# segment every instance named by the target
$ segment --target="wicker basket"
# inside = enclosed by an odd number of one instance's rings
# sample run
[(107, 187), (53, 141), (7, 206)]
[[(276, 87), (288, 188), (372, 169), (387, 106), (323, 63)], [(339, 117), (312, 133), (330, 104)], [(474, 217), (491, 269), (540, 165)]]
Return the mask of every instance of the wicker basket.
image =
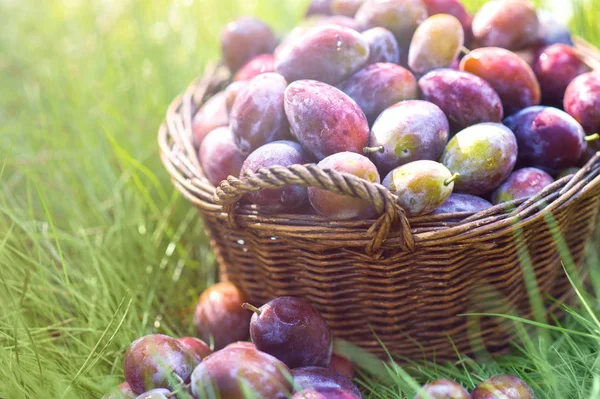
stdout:
[[(356, 344), (379, 356), (386, 356), (381, 341), (395, 357), (456, 359), (456, 352), (471, 354), (484, 348), (494, 353), (506, 350), (511, 336), (507, 327), (500, 319), (466, 317), (460, 315), (473, 312), (514, 313), (524, 317), (532, 317), (529, 294), (523, 276), (534, 269), (541, 298), (567, 300), (571, 291), (557, 249), (558, 235), (565, 239), (575, 265), (582, 266), (586, 244), (594, 234), (600, 202), (600, 158), (597, 154), (579, 173), (559, 180), (531, 199), (498, 206), (477, 214), (453, 214), (408, 218), (387, 189), (346, 174), (322, 170), (313, 165), (268, 168), (242, 179), (231, 177), (217, 189), (205, 179), (191, 140), (192, 117), (205, 100), (224, 87), (229, 78), (224, 68), (212, 68), (172, 103), (159, 133), (161, 157), (177, 189), (199, 209), (219, 263), (222, 276), (242, 288), (254, 304), (261, 304), (277, 296), (290, 295), (305, 297), (320, 310), (336, 336)], [(334, 222), (316, 215), (264, 214), (256, 206), (236, 204), (246, 192), (293, 185), (317, 187), (361, 198), (374, 204), (381, 216), (378, 220)], [(600, 55), (594, 48), (578, 39), (577, 48), (595, 70), (600, 64)]]

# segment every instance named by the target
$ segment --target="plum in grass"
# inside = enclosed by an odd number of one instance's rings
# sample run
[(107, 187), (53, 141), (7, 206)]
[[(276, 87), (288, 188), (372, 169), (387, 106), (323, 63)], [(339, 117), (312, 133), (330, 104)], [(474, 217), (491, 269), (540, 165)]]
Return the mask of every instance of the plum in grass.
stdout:
[(237, 399), (255, 398), (288, 399), (292, 391), (292, 380), (290, 371), (285, 364), (269, 354), (259, 351), (254, 348), (237, 346), (216, 352), (203, 361), (193, 372), (191, 380), (191, 389), (195, 398), (200, 399), (218, 398)]
[(151, 390), (140, 395), (135, 398), (137, 399), (176, 399), (176, 398), (172, 393), (172, 392), (167, 389), (161, 388), (157, 389)]
[(291, 368), (314, 366), (325, 367), (330, 363), (332, 352), (332, 335), (325, 321), (318, 311), (309, 303), (300, 298), (292, 297), (280, 297), (268, 302), (259, 309), (247, 304), (243, 306), (254, 311), (250, 326), (250, 334), (253, 342), (258, 350), (274, 356)]
[(209, 133), (201, 143), (199, 151), (199, 158), (202, 169), (206, 177), (213, 185), (217, 186), (229, 176), (239, 176), (240, 171), (245, 158), (235, 143), (233, 135), (231, 131), (228, 127), (220, 127)]
[[(290, 141), (277, 141), (265, 145), (259, 148), (250, 154), (244, 162), (240, 176), (241, 178), (248, 172), (257, 172), (262, 168), (273, 166), (281, 166), (285, 167), (297, 164), (305, 164), (311, 162), (311, 157), (302, 146), (297, 143)], [(298, 186), (290, 186), (278, 189), (265, 189), (258, 191), (249, 193), (245, 196), (250, 202), (260, 206), (261, 211), (272, 212), (288, 211), (300, 208), (308, 203), (308, 196), (306, 188)]]
[(133, 342), (126, 351), (124, 358), (124, 373), (127, 381), (134, 392), (140, 394), (155, 388), (174, 388), (180, 383), (188, 382), (196, 362), (195, 357), (189, 352), (185, 346), (175, 339), (165, 335), (155, 334), (142, 337)]
[(493, 206), (490, 202), (480, 197), (468, 194), (452, 193), (448, 199), (440, 206), (434, 210), (433, 214), (463, 213), (464, 212), (477, 213), (485, 210)]
[(472, 393), (472, 399), (536, 399), (536, 397), (529, 385), (517, 377), (509, 375), (499, 375), (490, 378), (479, 385), (476, 388)]
[[(318, 213), (333, 220), (345, 220), (361, 218), (370, 218), (375, 216), (375, 209), (371, 204), (361, 199), (341, 194), (334, 193), (323, 189), (311, 187), (308, 190), (309, 199), (312, 206)], [(373, 183), (380, 184), (380, 176), (376, 167), (368, 158), (360, 154), (349, 152), (341, 152), (330, 156), (319, 162), (318, 166), (323, 169), (332, 170), (351, 174)]]
[(276, 39), (270, 27), (258, 19), (251, 17), (243, 17), (227, 24), (221, 33), (221, 51), (225, 65), (233, 72), (235, 72), (252, 58), (261, 54), (267, 54), (272, 52), (276, 44)]
[(546, 187), (554, 182), (552, 176), (542, 170), (535, 168), (524, 168), (513, 172), (501, 186), (496, 189), (492, 195), (492, 200), (494, 204), (498, 204), (531, 197), (539, 193)]
[(504, 124), (513, 131), (517, 139), (519, 150), (518, 160), (521, 165), (538, 167), (552, 171), (558, 170), (568, 167), (575, 166), (584, 153), (587, 147), (585, 132), (579, 123), (572, 117), (566, 113), (556, 108), (540, 106), (526, 108), (515, 114), (505, 119)]
[(422, 74), (435, 69), (450, 67), (457, 58), (461, 49), (464, 44), (464, 33), (463, 28), (459, 20), (454, 16), (447, 14), (437, 14), (426, 19), (416, 30), (412, 38), (409, 50), (408, 63), (411, 69), (416, 73)]
[(419, 79), (418, 85), (420, 89), (422, 99), (434, 103), (444, 112), (448, 119), (451, 132), (455, 133), (472, 125), (487, 122), (501, 122), (503, 118), (503, 108), (501, 99), (489, 83), (477, 76), (469, 73), (450, 69), (439, 69), (428, 73)]
[(235, 99), (230, 117), (230, 126), (236, 143), (241, 152), (246, 155), (266, 143), (289, 138), (289, 124), (284, 111), (284, 95), (287, 85), (285, 78), (277, 73), (266, 73), (257, 76), (251, 80), (248, 86), (240, 91)]
[(366, 28), (382, 27), (391, 31), (396, 38), (401, 48), (408, 47), (411, 38), (418, 26), (428, 17), (427, 10), (422, 0), (365, 0), (361, 7), (357, 11), (355, 18)]
[(227, 96), (225, 92), (221, 92), (216, 94), (205, 102), (193, 117), (192, 126), (193, 143), (198, 148), (208, 133), (219, 127), (226, 126), (229, 124), (229, 120), (226, 103)]
[(443, 165), (437, 162), (426, 160), (422, 160), (409, 163), (393, 170), (387, 175), (382, 184), (398, 197), (398, 203), (406, 212), (410, 216), (418, 216), (430, 213), (444, 203), (450, 196), (454, 187), (454, 181), (461, 176), (454, 175)]
[(209, 346), (203, 341), (197, 338), (193, 337), (182, 337), (177, 339), (186, 349), (195, 356), (198, 363), (203, 359), (211, 354), (212, 352)]
[(416, 79), (412, 73), (401, 66), (389, 63), (377, 63), (368, 66), (362, 69), (340, 84), (339, 88), (354, 100), (363, 111), (369, 123), (373, 123), (382, 112), (389, 107), (401, 101), (414, 99), (418, 99), (418, 91)]
[(588, 134), (600, 133), (600, 73), (595, 71), (583, 74), (575, 78), (569, 85), (566, 90), (564, 100), (564, 109), (579, 122)]
[(331, 11), (333, 14), (342, 15), (350, 17), (354, 17), (359, 8), (363, 4), (364, 0), (331, 0)]
[(374, 123), (370, 133), (369, 144), (365, 151), (371, 153), (371, 158), (383, 174), (399, 166), (418, 160), (438, 160), (447, 142), (449, 134), (449, 126), (447, 118), (440, 108), (434, 104), (419, 100), (402, 101), (385, 110)]
[(540, 104), (541, 98), (540, 86), (532, 69), (524, 60), (514, 53), (505, 49), (494, 47), (486, 47), (473, 50), (461, 60), (460, 70), (474, 74), (487, 81), (494, 89), (502, 100), (505, 115), (509, 115), (526, 107)]
[(569, 84), (578, 76), (590, 71), (590, 69), (583, 61), (572, 47), (564, 44), (556, 44), (543, 49), (537, 57), (533, 69), (540, 84), (543, 104), (562, 107), (565, 92)]
[(336, 388), (318, 389), (311, 389), (299, 392), (293, 395), (292, 399), (360, 399), (360, 397), (349, 391), (342, 389)]
[(352, 379), (355, 377), (355, 371), (353, 363), (345, 357), (335, 353), (333, 353), (328, 368), (336, 372), (337, 373)]
[(539, 24), (537, 13), (532, 3), (526, 0), (496, 0), (485, 3), (473, 17), (472, 26), (474, 38), (477, 44), (482, 47), (500, 47), (512, 50), (519, 50), (534, 43), (538, 36)]
[(467, 128), (458, 133), (451, 139), (443, 153), (440, 162), (455, 173), (459, 173), (460, 177), (455, 183), (455, 192), (477, 195), (487, 194), (496, 188), (510, 175), (516, 165), (518, 148), (515, 136), (511, 130), (502, 124), (492, 123), (482, 123)]
[(103, 396), (102, 399), (136, 399), (137, 395), (130, 387), (129, 383), (124, 382), (110, 391), (110, 392)]
[(337, 84), (361, 68), (369, 58), (369, 45), (361, 34), (352, 29), (333, 25), (314, 27), (301, 35), (285, 41), (277, 50), (275, 54), (276, 71), (285, 77), (287, 81), (291, 82), (303, 79), (312, 79), (331, 84)]
[(243, 66), (240, 69), (235, 75), (233, 79), (234, 81), (249, 80), (259, 75), (264, 73), (275, 72), (275, 60), (273, 54), (262, 54), (252, 58)]
[(294, 381), (295, 389), (299, 391), (314, 389), (319, 390), (336, 388), (345, 390), (352, 393), (358, 397), (362, 397), (358, 389), (353, 383), (351, 379), (330, 369), (321, 367), (302, 367), (291, 370)]
[(456, 382), (445, 379), (440, 379), (431, 382), (422, 387), (422, 388), (417, 394), (414, 399), (472, 399), (472, 398), (468, 391)]
[(200, 297), (195, 311), (194, 320), (198, 334), (203, 341), (208, 342), (214, 342), (214, 349), (218, 350), (223, 348), (231, 343), (244, 340), (248, 338), (249, 334), (248, 330), (250, 322), (250, 315), (241, 307), (246, 299), (243, 293), (234, 285), (228, 282), (223, 282), (214, 285), (205, 290)]
[(319, 160), (336, 153), (346, 151), (361, 153), (367, 142), (369, 134), (369, 126), (364, 113), (353, 99), (338, 89), (325, 83), (309, 80), (301, 80), (290, 84), (285, 92), (285, 110), (294, 136), (306, 149), (314, 154)]
[(377, 63), (387, 63), (398, 64), (400, 61), (400, 49), (397, 41), (392, 32), (387, 29), (380, 27), (376, 27), (367, 30), (362, 33), (363, 37), (367, 41), (369, 48), (369, 57), (365, 65), (369, 65)]

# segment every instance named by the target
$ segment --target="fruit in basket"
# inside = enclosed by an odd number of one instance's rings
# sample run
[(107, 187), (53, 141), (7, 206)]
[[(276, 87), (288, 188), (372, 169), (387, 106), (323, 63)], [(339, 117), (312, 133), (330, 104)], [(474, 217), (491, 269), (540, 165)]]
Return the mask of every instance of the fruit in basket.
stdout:
[(589, 72), (575, 78), (569, 85), (565, 93), (564, 102), (564, 109), (579, 122), (588, 134), (600, 133), (600, 73), (596, 72)]
[(416, 73), (425, 73), (431, 70), (450, 67), (458, 55), (464, 44), (464, 33), (463, 28), (459, 20), (455, 17), (448, 14), (437, 14), (426, 19), (416, 30), (411, 41), (409, 51), (408, 62), (411, 69)]
[(225, 101), (225, 106), (227, 111), (227, 115), (230, 115), (235, 101), (239, 93), (243, 90), (249, 85), (249, 81), (246, 80), (242, 81), (235, 81), (228, 85), (224, 91)]
[(317, 15), (330, 15), (331, 11), (331, 0), (311, 0), (311, 2), (308, 9), (307, 8), (306, 16)]
[(543, 49), (537, 57), (533, 69), (540, 84), (543, 104), (561, 107), (566, 89), (572, 80), (578, 76), (590, 71), (590, 69), (582, 60), (572, 47), (564, 44), (556, 44)]
[(247, 311), (241, 308), (246, 299), (243, 293), (234, 285), (228, 282), (223, 282), (214, 285), (206, 289), (200, 296), (195, 312), (194, 320), (198, 334), (203, 341), (208, 342), (214, 342), (214, 349), (219, 350), (231, 343), (247, 339), (249, 335), (248, 330), (250, 322), (250, 316)]
[[(361, 199), (341, 194), (334, 193), (330, 191), (313, 187), (308, 188), (309, 200), (314, 209), (320, 214), (334, 220), (345, 220), (361, 218), (366, 219), (375, 216), (375, 209), (371, 204)], [(318, 163), (319, 168), (326, 170), (331, 170), (339, 172), (348, 173), (373, 183), (380, 184), (380, 176), (376, 167), (368, 158), (360, 154), (349, 152), (341, 152), (327, 157)]]
[(144, 393), (136, 397), (136, 399), (168, 399), (175, 398), (172, 394), (172, 392), (167, 389), (161, 388), (157, 389), (155, 389)]
[(324, 319), (312, 305), (302, 299), (293, 297), (278, 297), (257, 309), (249, 305), (244, 305), (255, 312), (252, 316), (250, 328), (250, 334), (253, 342), (259, 350), (274, 356), (291, 368), (314, 366), (327, 367), (330, 361), (332, 352), (332, 335)]
[(127, 381), (134, 392), (140, 394), (154, 388), (168, 388), (177, 386), (179, 380), (185, 382), (189, 381), (190, 376), (196, 363), (194, 358), (183, 345), (174, 338), (164, 335), (155, 334), (142, 337), (133, 342), (126, 351), (124, 358), (124, 373)]
[(440, 14), (448, 14), (457, 18), (461, 23), (465, 36), (465, 44), (469, 45), (472, 39), (472, 17), (461, 2), (458, 0), (423, 0), (429, 16)]
[(496, 123), (482, 123), (466, 128), (455, 135), (450, 141), (446, 147), (440, 161), (450, 170), (461, 175), (455, 184), (455, 191), (469, 194), (482, 195), (490, 192), (499, 186), (510, 174), (513, 170), (517, 159), (517, 141), (512, 131), (504, 125)]
[(474, 39), (479, 46), (484, 47), (500, 47), (512, 50), (519, 50), (534, 43), (538, 37), (539, 23), (536, 10), (533, 5), (529, 1), (519, 0), (496, 0), (485, 3), (473, 17), (472, 27)]
[(336, 388), (345, 390), (352, 393), (358, 397), (361, 397), (360, 392), (351, 379), (327, 368), (319, 367), (304, 367), (300, 368), (292, 369), (292, 375), (294, 379), (294, 385), (296, 390), (301, 391), (312, 389), (318, 390)]
[(111, 392), (103, 396), (102, 399), (135, 399), (138, 395), (133, 391), (128, 383), (125, 382), (114, 388)]
[(401, 66), (389, 63), (378, 63), (367, 66), (359, 71), (340, 84), (339, 88), (343, 91), (355, 101), (365, 114), (370, 124), (374, 122), (379, 115), (387, 108), (401, 101), (418, 98), (418, 91), (416, 79), (412, 73)]
[(529, 386), (523, 381), (515, 376), (507, 375), (499, 375), (490, 378), (479, 385), (472, 393), (472, 399), (495, 399), (499, 398), (506, 399), (536, 399), (535, 395)]
[(454, 175), (443, 165), (437, 162), (426, 160), (422, 160), (409, 163), (393, 170), (387, 175), (382, 184), (398, 197), (398, 203), (406, 212), (410, 216), (418, 216), (431, 213), (448, 199), (452, 192), (454, 187), (454, 181), (461, 176)]
[(367, 30), (362, 33), (363, 37), (367, 42), (369, 47), (369, 57), (365, 65), (369, 65), (381, 62), (397, 64), (400, 62), (400, 49), (397, 41), (390, 30), (380, 27), (376, 27)]
[(216, 128), (229, 125), (229, 119), (226, 104), (226, 96), (224, 92), (219, 92), (209, 99), (206, 102), (193, 117), (192, 128), (193, 142), (194, 146), (199, 147), (206, 135)]
[(440, 206), (433, 211), (432, 214), (463, 213), (462, 212), (478, 213), (494, 206), (490, 202), (480, 197), (468, 194), (452, 193), (448, 199)]
[(514, 53), (502, 48), (490, 47), (474, 49), (461, 60), (460, 69), (478, 76), (487, 81), (499, 95), (503, 104), (505, 115), (509, 115), (526, 107), (539, 104), (541, 99), (540, 87), (533, 70), (524, 60)]
[(392, 31), (401, 47), (407, 47), (413, 34), (417, 28), (428, 16), (426, 7), (421, 0), (365, 0), (363, 4), (358, 10), (355, 16), (356, 20), (366, 28), (382, 27)]
[(351, 392), (341, 389), (333, 388), (328, 389), (320, 389), (322, 390), (311, 389), (299, 392), (293, 395), (292, 399), (360, 399), (360, 397), (355, 395)]
[(422, 387), (415, 397), (414, 399), (472, 399), (468, 391), (456, 382), (445, 379), (440, 379), (429, 383)]
[(448, 119), (451, 133), (455, 133), (472, 125), (485, 122), (501, 122), (503, 117), (503, 107), (499, 96), (489, 83), (475, 75), (465, 72), (448, 69), (438, 69), (430, 72), (419, 79), (418, 85), (420, 89), (422, 99), (434, 103), (444, 112)]
[(496, 189), (492, 195), (492, 201), (496, 204), (532, 197), (540, 192), (546, 187), (554, 182), (553, 177), (539, 168), (526, 168), (520, 169), (512, 173), (502, 185)]
[(246, 80), (250, 80), (255, 77), (259, 75), (264, 73), (275, 72), (275, 62), (273, 54), (262, 54), (252, 58), (243, 66), (238, 71), (235, 75), (233, 79), (235, 81)]
[(292, 381), (290, 372), (286, 365), (272, 356), (252, 348), (235, 347), (226, 349), (216, 352), (203, 361), (193, 372), (191, 380), (191, 389), (195, 398), (202, 399), (214, 398), (241, 399), (250, 398), (287, 399), (292, 391)]
[(282, 75), (290, 82), (305, 79), (312, 79), (331, 84), (336, 84), (351, 75), (363, 66), (369, 57), (369, 48), (368, 44), (361, 34), (352, 29), (334, 25), (327, 25), (313, 28), (299, 36), (287, 40), (276, 50), (276, 71)]
[(328, 368), (338, 373), (351, 379), (355, 378), (355, 372), (353, 363), (348, 359), (340, 355), (333, 353), (331, 359), (331, 361)]
[(289, 137), (289, 124), (285, 114), (284, 105), (284, 93), (287, 86), (286, 80), (280, 75), (276, 73), (265, 73), (252, 79), (247, 87), (239, 92), (234, 102), (230, 117), (230, 126), (237, 145), (241, 152), (246, 155), (264, 144), (279, 140), (283, 140)]
[(354, 17), (359, 8), (363, 4), (364, 0), (331, 0), (331, 10), (333, 14), (342, 15), (350, 17)]
[(239, 341), (228, 345), (228, 346), (225, 347), (225, 349), (237, 348), (252, 349), (256, 349), (256, 347), (252, 342), (246, 341)]
[(372, 127), (368, 145), (365, 151), (371, 153), (371, 158), (382, 173), (386, 173), (398, 166), (419, 160), (438, 160), (448, 140), (449, 130), (448, 120), (440, 108), (429, 102), (417, 100), (401, 102), (385, 110), (377, 119)]
[(587, 147), (585, 133), (580, 124), (572, 117), (563, 111), (552, 107), (536, 106), (527, 108), (505, 119), (504, 124), (513, 131), (517, 139), (519, 150), (518, 158), (521, 165), (528, 166), (534, 166), (549, 170), (558, 170), (568, 167), (575, 166), (584, 153)]
[[(305, 164), (311, 162), (311, 157), (301, 145), (291, 141), (277, 141), (265, 145), (259, 148), (250, 154), (244, 162), (240, 176), (243, 177), (248, 171), (256, 173), (262, 168), (273, 166), (281, 166), (285, 167), (297, 164)], [(300, 208), (306, 204), (308, 200), (307, 188), (298, 186), (289, 186), (284, 188), (274, 189), (265, 189), (258, 191), (249, 193), (245, 196), (250, 202), (260, 206), (262, 211), (271, 212), (289, 211)]]
[(291, 128), (292, 133), (303, 146), (320, 160), (330, 155), (340, 152), (347, 151), (360, 153), (367, 143), (369, 132), (368, 122), (363, 112), (353, 99), (338, 89), (325, 83), (309, 80), (301, 80), (290, 84), (285, 92), (285, 109)]
[(571, 34), (567, 26), (560, 22), (552, 12), (545, 10), (537, 10), (539, 25), (538, 39), (535, 43), (536, 47), (540, 48), (560, 43), (572, 46), (574, 45)]
[(197, 338), (193, 337), (183, 337), (177, 339), (186, 349), (195, 356), (198, 363), (204, 358), (211, 354), (212, 352), (209, 346), (203, 341)]
[(263, 54), (271, 53), (275, 47), (276, 43), (276, 39), (271, 29), (264, 22), (252, 17), (243, 17), (227, 24), (221, 33), (221, 50), (224, 63), (232, 72), (236, 71), (254, 57)]
[(362, 26), (353, 18), (340, 15), (313, 15), (299, 22), (299, 25), (294, 28), (288, 33), (284, 37), (279, 46), (275, 49), (274, 53), (275, 57), (282, 49), (286, 47), (287, 43), (294, 41), (315, 27), (319, 27), (333, 25), (340, 27), (347, 28), (360, 32), (364, 30)]
[(209, 182), (215, 186), (218, 185), (229, 176), (239, 176), (240, 171), (245, 158), (235, 143), (233, 135), (229, 127), (220, 127), (209, 133), (201, 143), (199, 151), (199, 159), (204, 173)]

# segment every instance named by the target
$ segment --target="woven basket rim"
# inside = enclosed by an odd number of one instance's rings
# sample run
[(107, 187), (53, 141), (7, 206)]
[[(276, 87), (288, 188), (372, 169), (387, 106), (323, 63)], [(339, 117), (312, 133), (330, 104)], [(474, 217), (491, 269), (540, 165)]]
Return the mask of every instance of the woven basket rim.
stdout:
[[(265, 168), (241, 178), (231, 176), (216, 188), (205, 178), (192, 142), (191, 125), (193, 117), (203, 102), (222, 88), (230, 78), (227, 69), (217, 64), (210, 64), (201, 78), (194, 80), (184, 93), (176, 97), (168, 108), (166, 118), (159, 128), (158, 137), (161, 159), (175, 186), (183, 196), (203, 212), (210, 213), (233, 228), (237, 226), (256, 229), (275, 236), (280, 233), (317, 242), (322, 241), (325, 248), (330, 246), (345, 247), (365, 246), (367, 254), (377, 256), (384, 248), (399, 248), (408, 252), (416, 246), (429, 246), (453, 241), (458, 246), (475, 241), (477, 237), (485, 234), (487, 238), (499, 237), (516, 231), (569, 205), (576, 199), (596, 189), (600, 184), (600, 151), (578, 173), (561, 178), (533, 197), (497, 205), (478, 213), (453, 213), (407, 217), (396, 201), (396, 197), (383, 186), (371, 183), (349, 174), (320, 169), (314, 164)], [(266, 214), (254, 205), (237, 205), (244, 193), (266, 188), (281, 187), (293, 184), (321, 187), (328, 190), (361, 198), (373, 204), (382, 216), (375, 220), (332, 221), (320, 215), (293, 214)], [(574, 36), (576, 51), (593, 70), (600, 71), (600, 51), (582, 39)]]

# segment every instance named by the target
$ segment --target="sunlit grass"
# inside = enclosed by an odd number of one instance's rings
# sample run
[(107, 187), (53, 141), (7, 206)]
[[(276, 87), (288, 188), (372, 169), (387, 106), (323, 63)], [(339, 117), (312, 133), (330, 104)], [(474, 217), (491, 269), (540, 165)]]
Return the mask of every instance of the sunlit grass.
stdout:
[[(302, 12), (301, 1), (167, 0), (94, 0), (32, 1), (0, 0), (0, 176), (0, 398), (96, 398), (122, 380), (122, 351), (134, 338), (153, 332), (182, 335), (193, 333), (191, 316), (197, 296), (205, 286), (215, 281), (214, 258), (208, 248), (198, 213), (175, 192), (157, 154), (156, 133), (170, 101), (217, 56), (217, 34), (223, 24), (237, 15), (250, 14), (260, 16), (282, 33)], [(440, 377), (457, 379), (470, 389), (488, 375), (505, 372), (521, 375), (545, 398), (600, 398), (598, 300), (600, 273), (593, 267), (591, 292), (581, 292), (579, 303), (564, 322), (547, 327), (538, 323), (533, 331), (524, 328), (532, 322), (516, 319), (522, 337), (513, 354), (496, 360), (466, 359), (453, 365), (409, 364), (405, 369), (392, 364), (387, 369), (371, 359), (362, 361), (388, 385), (373, 377), (361, 382), (372, 390), (372, 398), (412, 397), (417, 386), (427, 380)], [(574, 30), (600, 45), (599, 2), (594, 0), (575, 12)], [(599, 264), (595, 248), (590, 249), (589, 264)]]

